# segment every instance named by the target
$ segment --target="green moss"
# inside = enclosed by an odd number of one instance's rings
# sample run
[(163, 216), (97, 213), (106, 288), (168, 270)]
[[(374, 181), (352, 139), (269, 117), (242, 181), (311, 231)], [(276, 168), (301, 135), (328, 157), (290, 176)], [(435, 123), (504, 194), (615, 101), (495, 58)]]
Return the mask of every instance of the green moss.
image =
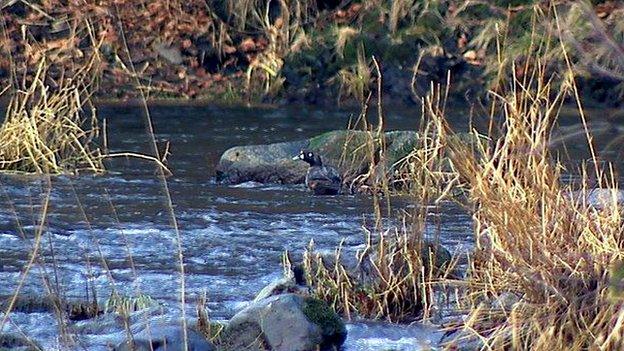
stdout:
[(355, 173), (359, 173), (368, 166), (368, 158), (366, 145), (368, 141), (368, 137), (366, 133), (361, 131), (342, 130), (329, 132), (320, 135), (309, 140), (308, 147), (321, 155), (325, 162), (338, 168), (343, 175)]
[(416, 132), (397, 131), (395, 132), (390, 132), (386, 133), (386, 142), (388, 146), (386, 153), (387, 166), (392, 166), (404, 158), (417, 147), (419, 138)]
[(331, 309), (327, 303), (318, 299), (310, 297), (306, 297), (304, 300), (303, 311), (304, 314), (310, 322), (317, 324), (322, 330), (323, 334), (329, 336), (346, 337), (347, 331), (344, 323), (335, 311)]

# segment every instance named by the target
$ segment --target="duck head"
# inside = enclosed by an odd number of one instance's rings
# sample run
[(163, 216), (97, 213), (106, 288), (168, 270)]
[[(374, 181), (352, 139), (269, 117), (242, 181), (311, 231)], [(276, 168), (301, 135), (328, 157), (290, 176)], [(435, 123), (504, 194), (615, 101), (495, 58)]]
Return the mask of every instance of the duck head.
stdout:
[(316, 155), (311, 151), (303, 150), (301, 150), (299, 154), (297, 156), (293, 157), (293, 160), (301, 160), (307, 163), (311, 166), (322, 166), (322, 162), (320, 156)]

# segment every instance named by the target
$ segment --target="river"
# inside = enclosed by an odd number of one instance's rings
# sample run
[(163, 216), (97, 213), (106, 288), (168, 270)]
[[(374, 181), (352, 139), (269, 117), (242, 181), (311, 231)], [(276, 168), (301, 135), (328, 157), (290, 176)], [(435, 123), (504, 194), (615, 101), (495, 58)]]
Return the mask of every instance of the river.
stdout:
[[(328, 111), (310, 107), (276, 108), (228, 108), (162, 105), (151, 109), (157, 140), (162, 149), (169, 142), (168, 166), (173, 173), (167, 180), (181, 238), (186, 272), (187, 315), (194, 316), (196, 297), (206, 292), (211, 319), (227, 320), (268, 283), (281, 275), (281, 255), (286, 250), (300, 254), (312, 238), (318, 250), (330, 252), (344, 239), (347, 252), (354, 253), (364, 240), (362, 226), (372, 207), (369, 196), (353, 195), (313, 197), (301, 186), (244, 184), (233, 186), (218, 184), (214, 181), (214, 168), (221, 153), (231, 146), (286, 141), (310, 137), (329, 130), (345, 128), (355, 113), (342, 110)], [(176, 235), (172, 225), (162, 181), (149, 161), (131, 158), (107, 161), (108, 174), (98, 175), (45, 177), (2, 175), (0, 181), (0, 295), (13, 294), (29, 259), (34, 236), (39, 226), (43, 201), (49, 188), (50, 200), (43, 232), (40, 256), (45, 261), (31, 269), (21, 290), (21, 294), (40, 294), (45, 291), (42, 278), (46, 277), (66, 298), (85, 299), (87, 287), (93, 287), (102, 303), (114, 289), (127, 295), (146, 294), (165, 308), (161, 318), (174, 319), (180, 316), (180, 279), (177, 256)], [(45, 350), (70, 349), (104, 350), (123, 339), (123, 330), (105, 326), (109, 320), (76, 322), (71, 324), (77, 340), (73, 347), (60, 343), (57, 320), (49, 313), (16, 313), (11, 314), (4, 331), (21, 331), (41, 344)], [(343, 350), (417, 350), (435, 346), (441, 334), (437, 329), (421, 324), (402, 326), (376, 322), (355, 321), (348, 324), (349, 335)], [(149, 140), (140, 108), (123, 106), (104, 106), (99, 109), (99, 116), (107, 120), (108, 148), (113, 152), (127, 151), (149, 153)], [(449, 203), (439, 215), (441, 243), (454, 252), (467, 252), (472, 244), (470, 216)], [(386, 129), (417, 129), (419, 110), (398, 110), (387, 114)], [(456, 119), (468, 122), (459, 111)], [(401, 206), (416, 205), (402, 199)]]

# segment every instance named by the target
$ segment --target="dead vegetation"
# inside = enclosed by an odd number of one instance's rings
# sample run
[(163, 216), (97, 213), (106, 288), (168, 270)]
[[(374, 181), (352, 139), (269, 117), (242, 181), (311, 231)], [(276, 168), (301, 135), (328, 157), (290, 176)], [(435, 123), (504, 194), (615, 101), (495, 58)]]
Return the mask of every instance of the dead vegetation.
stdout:
[(97, 56), (92, 56), (86, 65), (71, 77), (63, 77), (53, 89), (50, 85), (48, 75), (51, 67), (46, 56), (40, 58), (32, 77), (25, 77), (23, 87), (13, 90), (4, 121), (0, 127), (0, 172), (20, 172), (46, 174), (78, 173), (84, 171), (100, 173), (104, 171), (103, 156), (97, 144), (100, 132), (94, 106), (89, 101), (94, 88), (93, 71), (97, 69)]
[[(551, 350), (623, 349), (624, 312), (621, 298), (622, 262), (624, 255), (622, 212), (618, 199), (618, 182), (612, 166), (602, 167), (589, 132), (572, 67), (559, 75), (552, 74), (544, 57), (551, 48), (549, 39), (534, 35), (524, 60), (509, 66), (501, 61), (499, 74), (507, 84), (492, 92), (490, 111), (491, 126), (486, 135), (474, 134), (479, 143), (463, 141), (447, 124), (444, 107), (444, 89), (432, 89), (423, 108), (429, 148), (416, 148), (406, 161), (415, 162), (412, 175), (416, 189), (414, 198), (422, 208), (420, 215), (412, 217), (412, 225), (389, 231), (367, 232), (367, 248), (358, 257), (356, 269), (346, 267), (341, 247), (331, 259), (309, 251), (306, 257), (306, 266), (316, 294), (328, 301), (348, 316), (357, 315), (395, 320), (427, 318), (435, 295), (452, 293), (454, 303), (448, 308), (465, 313), (464, 318), (449, 325), (449, 329), (460, 332), (452, 335), (446, 347), (454, 349), (472, 341), (476, 349)], [(473, 215), (476, 251), (470, 255), (464, 278), (460, 279), (448, 271), (426, 274), (427, 256), (416, 243), (422, 239), (427, 222), (428, 205), (439, 203), (444, 198), (454, 199)], [(548, 147), (562, 105), (566, 99), (575, 100), (592, 156), (591, 162), (578, 169), (567, 169)], [(590, 191), (597, 188), (607, 192), (599, 205), (588, 200)], [(439, 154), (450, 161), (451, 172), (441, 172)], [(458, 189), (461, 195), (455, 198), (449, 189)], [(563, 175), (577, 174), (573, 181)]]

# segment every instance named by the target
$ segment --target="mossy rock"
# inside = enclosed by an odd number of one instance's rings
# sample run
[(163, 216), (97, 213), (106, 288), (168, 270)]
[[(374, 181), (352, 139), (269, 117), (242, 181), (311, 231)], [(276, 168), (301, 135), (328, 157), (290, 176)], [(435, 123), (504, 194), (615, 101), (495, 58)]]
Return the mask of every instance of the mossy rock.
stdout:
[(347, 336), (347, 330), (345, 324), (335, 311), (324, 301), (311, 297), (305, 297), (303, 305), (303, 312), (307, 319), (320, 327), (322, 331), (323, 339), (330, 344), (325, 345), (321, 345), (321, 348), (330, 346), (331, 345), (339, 345), (343, 344)]
[(248, 350), (257, 351), (265, 350), (282, 351), (290, 351), (333, 350), (338, 349), (346, 339), (347, 331), (339, 316), (324, 302), (316, 299), (295, 294), (282, 294), (268, 297), (252, 303), (233, 317), (221, 335), (219, 346), (219, 350), (230, 351)]
[(329, 164), (337, 168), (344, 178), (349, 178), (360, 174), (364, 172), (368, 169), (369, 159), (367, 152), (367, 145), (371, 139), (368, 133), (362, 131), (342, 130), (337, 131), (331, 131), (309, 139), (308, 148), (322, 156), (324, 163)]
[(418, 146), (419, 136), (417, 132), (409, 131), (395, 131), (386, 133), (386, 145), (387, 143), (386, 155), (387, 165), (391, 168), (396, 165), (409, 154)]
[(338, 130), (325, 133), (309, 139), (281, 143), (262, 145), (236, 146), (227, 150), (222, 155), (216, 170), (218, 180), (226, 183), (235, 184), (250, 181), (265, 183), (297, 184), (303, 182), (308, 166), (300, 161), (293, 161), (292, 157), (297, 155), (300, 150), (309, 149), (321, 155), (324, 163), (338, 168), (341, 174), (347, 178), (365, 172), (368, 166), (368, 159), (366, 149), (367, 133), (359, 131)]
[[(370, 165), (370, 142), (374, 145), (374, 157), (378, 157), (380, 142), (374, 133), (351, 130), (337, 130), (324, 133), (306, 140), (260, 145), (236, 146), (225, 151), (222, 155), (216, 170), (218, 181), (230, 184), (235, 184), (251, 181), (266, 183), (296, 184), (303, 183), (308, 166), (303, 162), (291, 159), (303, 149), (309, 149), (321, 156), (324, 164), (336, 167), (343, 177), (346, 183), (358, 176), (368, 172)], [(393, 131), (384, 133), (386, 149), (384, 156), (388, 171), (392, 172), (395, 165), (404, 158), (418, 146), (419, 134), (413, 131)], [(465, 142), (474, 143), (477, 138), (468, 134), (459, 134), (452, 137)]]

